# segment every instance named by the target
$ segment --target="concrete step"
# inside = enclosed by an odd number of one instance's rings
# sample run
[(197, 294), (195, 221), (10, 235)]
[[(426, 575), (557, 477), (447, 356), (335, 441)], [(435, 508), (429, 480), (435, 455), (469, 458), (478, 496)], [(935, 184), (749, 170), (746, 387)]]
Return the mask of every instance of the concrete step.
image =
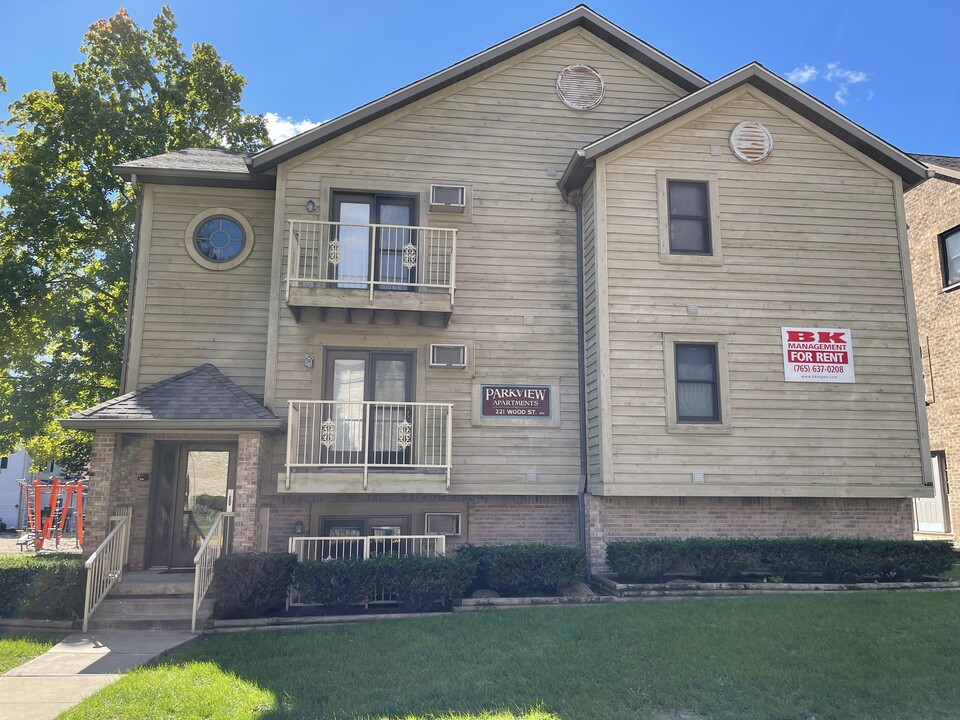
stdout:
[[(90, 630), (152, 630), (189, 631), (191, 626), (192, 597), (155, 596), (149, 597), (116, 598), (108, 597), (97, 609), (90, 621)], [(198, 627), (202, 628), (213, 612), (214, 599), (206, 598), (197, 612)]]
[(192, 596), (194, 588), (194, 576), (193, 572), (174, 573), (151, 571), (142, 571), (136, 572), (124, 571), (122, 582), (116, 585), (111, 592), (111, 596), (166, 595), (188, 595)]
[[(131, 596), (107, 597), (96, 611), (95, 616), (113, 616), (162, 615), (166, 616), (175, 615), (191, 616), (193, 596), (180, 596), (160, 595), (158, 596)], [(212, 612), (213, 600), (207, 597), (201, 605), (200, 612)]]
[[(189, 614), (185, 616), (178, 615), (166, 617), (160, 616), (117, 617), (109, 616), (103, 617), (96, 613), (91, 619), (89, 628), (91, 632), (107, 630), (154, 631), (191, 631), (191, 618)], [(202, 628), (207, 618), (198, 615), (198, 628)]]

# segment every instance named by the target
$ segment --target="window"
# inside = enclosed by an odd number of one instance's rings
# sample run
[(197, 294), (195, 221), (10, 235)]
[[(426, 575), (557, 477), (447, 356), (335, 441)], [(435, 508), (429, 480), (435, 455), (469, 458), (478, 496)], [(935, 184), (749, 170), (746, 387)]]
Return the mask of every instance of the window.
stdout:
[(710, 255), (711, 249), (708, 186), (706, 182), (667, 181), (669, 221), (669, 247), (672, 254), (695, 254)]
[(252, 227), (241, 214), (229, 208), (209, 208), (195, 216), (188, 225), (185, 235), (185, 243), (187, 252), (196, 263), (207, 269), (219, 271), (229, 270), (241, 264), (250, 254), (253, 248), (254, 240)]
[(194, 239), (195, 245), (200, 254), (209, 260), (218, 263), (226, 262), (235, 258), (241, 253), (245, 245), (246, 237), (244, 230), (238, 223), (229, 217), (221, 216), (215, 216), (201, 223), (195, 232)]
[(8, 467), (9, 458), (7, 456), (3, 456), (1, 457), (0, 458), (0, 469), (7, 469)]
[(668, 433), (690, 433), (727, 434), (732, 430), (729, 381), (727, 367), (727, 340), (726, 336), (695, 332), (680, 334), (664, 334), (665, 412)]
[[(417, 234), (415, 229), (417, 213), (416, 197), (399, 195), (334, 192), (332, 200), (332, 220), (338, 224), (336, 238), (340, 246), (336, 264), (331, 269), (331, 277), (338, 278), (337, 288), (366, 288), (372, 269), (374, 283), (379, 290), (406, 291), (415, 289), (417, 263)], [(374, 261), (371, 269), (371, 251)]]
[(368, 351), (328, 350), (325, 356), (324, 373), (322, 422), (329, 424), (332, 440), (320, 449), (321, 464), (340, 465), (353, 465), (364, 462), (380, 466), (402, 466), (411, 463), (414, 434), (419, 429), (414, 412), (414, 354), (401, 351)]
[(676, 343), (675, 348), (677, 421), (681, 423), (692, 423), (719, 422), (721, 418), (719, 403), (719, 387), (716, 344)]
[(949, 287), (954, 285), (960, 283), (960, 226), (943, 234), (939, 238), (944, 287)]
[(657, 171), (658, 227), (660, 245), (660, 262), (667, 264), (688, 264), (714, 266), (722, 265), (719, 207), (718, 176), (714, 173)]

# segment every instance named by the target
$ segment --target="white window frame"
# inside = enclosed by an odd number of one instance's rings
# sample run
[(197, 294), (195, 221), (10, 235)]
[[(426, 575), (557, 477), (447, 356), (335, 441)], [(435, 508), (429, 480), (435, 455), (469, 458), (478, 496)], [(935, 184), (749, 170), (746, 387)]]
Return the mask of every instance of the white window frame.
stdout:
[[(728, 368), (728, 352), (727, 337), (720, 335), (689, 333), (678, 334), (672, 333), (663, 333), (663, 344), (667, 431), (671, 433), (691, 433), (728, 434), (732, 432), (732, 422)], [(678, 422), (677, 403), (676, 354), (674, 347), (678, 344), (712, 344), (716, 346), (717, 373), (720, 415), (720, 422)]]
[[(688, 264), (704, 266), (722, 266), (721, 226), (720, 222), (719, 205), (718, 177), (716, 173), (703, 172), (671, 171), (662, 170), (657, 172), (658, 226), (660, 253), (660, 262), (671, 264)], [(670, 247), (670, 226), (668, 182), (697, 182), (707, 184), (708, 206), (711, 251), (709, 255), (704, 254), (672, 253)]]
[[(430, 345), (428, 359), (429, 357), (429, 367), (437, 369), (465, 369), (468, 364), (468, 349), (465, 344), (447, 343), (434, 343)], [(462, 349), (462, 364), (451, 365), (434, 362), (434, 348), (458, 348)]]

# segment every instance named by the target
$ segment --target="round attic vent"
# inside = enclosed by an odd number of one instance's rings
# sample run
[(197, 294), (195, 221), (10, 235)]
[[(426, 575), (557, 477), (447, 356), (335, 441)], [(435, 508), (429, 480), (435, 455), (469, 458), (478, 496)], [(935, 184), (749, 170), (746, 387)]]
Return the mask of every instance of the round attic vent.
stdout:
[(743, 121), (736, 125), (730, 136), (730, 147), (737, 158), (746, 163), (756, 163), (765, 159), (771, 152), (773, 145), (772, 136), (765, 126), (756, 121)]
[(558, 96), (568, 107), (578, 110), (586, 110), (594, 108), (602, 101), (604, 94), (604, 80), (598, 71), (589, 66), (581, 64), (574, 64), (566, 67), (557, 75), (556, 88)]

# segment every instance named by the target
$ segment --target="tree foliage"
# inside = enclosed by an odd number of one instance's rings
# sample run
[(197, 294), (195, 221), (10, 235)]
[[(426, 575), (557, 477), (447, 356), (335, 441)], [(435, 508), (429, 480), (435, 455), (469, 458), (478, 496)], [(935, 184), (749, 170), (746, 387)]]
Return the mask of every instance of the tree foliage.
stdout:
[(111, 169), (115, 164), (190, 147), (220, 147), (251, 152), (268, 143), (263, 118), (244, 114), (239, 104), (246, 81), (207, 44), (195, 43), (188, 58), (175, 35), (176, 23), (169, 7), (163, 7), (149, 30), (138, 27), (123, 10), (91, 26), (80, 46), (84, 59), (67, 72), (53, 72), (51, 89), (28, 92), (9, 106), (11, 116), (0, 147), (0, 180), (11, 188), (0, 200), (0, 453), (25, 443), (36, 461), (83, 455), (84, 440), (59, 429), (56, 419), (118, 395), (136, 203), (135, 193)]

